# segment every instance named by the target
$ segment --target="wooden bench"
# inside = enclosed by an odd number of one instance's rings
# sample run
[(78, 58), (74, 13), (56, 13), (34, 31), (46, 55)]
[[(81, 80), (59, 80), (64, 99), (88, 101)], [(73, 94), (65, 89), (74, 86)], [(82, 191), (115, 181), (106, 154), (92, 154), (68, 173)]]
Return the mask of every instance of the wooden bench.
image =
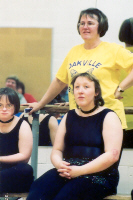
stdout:
[(114, 200), (131, 200), (131, 195), (111, 195), (113, 196), (109, 196), (103, 199)]
[[(12, 199), (15, 200), (16, 198), (16, 200), (20, 197), (21, 198), (26, 198), (28, 195), (28, 193), (2, 193), (1, 195), (0, 193), (0, 197), (4, 197), (4, 200), (8, 200)], [(109, 196), (103, 199), (114, 200), (131, 200), (131, 196), (129, 195), (111, 195), (113, 196)]]
[(28, 193), (0, 193), (0, 200), (1, 200), (1, 198), (5, 200), (17, 200), (19, 198), (26, 198), (28, 195)]

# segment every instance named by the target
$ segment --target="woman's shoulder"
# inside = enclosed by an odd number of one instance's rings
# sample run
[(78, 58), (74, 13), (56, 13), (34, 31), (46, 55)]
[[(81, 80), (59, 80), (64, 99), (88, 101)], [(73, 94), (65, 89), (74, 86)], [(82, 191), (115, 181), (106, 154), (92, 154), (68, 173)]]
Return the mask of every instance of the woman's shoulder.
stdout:
[(125, 48), (123, 46), (114, 42), (110, 43), (112, 42), (102, 42), (102, 44), (101, 42), (102, 46), (114, 49)]
[(116, 113), (114, 111), (106, 107), (102, 106), (100, 106), (97, 113), (96, 114), (106, 115), (108, 113), (113, 113), (111, 112)]
[(112, 110), (108, 108), (105, 107), (98, 113), (101, 114), (101, 118), (103, 115), (103, 118), (107, 118), (108, 120), (113, 121), (115, 119), (119, 119), (119, 118), (115, 111)]
[(16, 116), (14, 116), (14, 126), (18, 126), (22, 124), (23, 120), (23, 118)]

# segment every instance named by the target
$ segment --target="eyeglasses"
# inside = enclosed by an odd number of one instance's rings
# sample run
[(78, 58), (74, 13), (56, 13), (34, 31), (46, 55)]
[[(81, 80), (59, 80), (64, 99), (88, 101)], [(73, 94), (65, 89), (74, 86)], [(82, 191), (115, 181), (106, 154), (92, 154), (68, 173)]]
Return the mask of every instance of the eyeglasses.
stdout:
[(86, 27), (91, 27), (96, 25), (96, 23), (92, 22), (86, 22), (88, 23), (82, 22), (78, 23), (78, 26), (83, 27), (86, 25), (88, 26)]
[(8, 104), (4, 106), (3, 104), (0, 104), (0, 110), (3, 110), (5, 107), (8, 111), (9, 110), (13, 108), (13, 105), (12, 104)]

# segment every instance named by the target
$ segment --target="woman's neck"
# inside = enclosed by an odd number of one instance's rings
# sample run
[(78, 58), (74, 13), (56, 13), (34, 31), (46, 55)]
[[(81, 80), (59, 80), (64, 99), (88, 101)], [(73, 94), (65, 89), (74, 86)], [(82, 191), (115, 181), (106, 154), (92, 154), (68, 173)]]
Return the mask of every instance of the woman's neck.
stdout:
[(8, 133), (14, 128), (16, 124), (19, 119), (19, 117), (13, 116), (11, 118), (7, 120), (3, 119), (0, 120), (5, 122), (11, 120), (10, 122), (6, 123), (4, 123), (0, 122), (0, 133), (4, 133), (2, 134), (7, 133)]
[(102, 41), (98, 38), (97, 40), (93, 41), (85, 41), (84, 48), (87, 49), (87, 50), (96, 48), (101, 42)]
[(88, 110), (83, 110), (81, 107), (80, 109), (82, 113), (87, 114), (93, 113), (98, 107), (98, 105), (94, 105), (96, 106), (92, 106), (94, 107)]
[(5, 120), (0, 119), (0, 123), (3, 124), (7, 124), (13, 121), (14, 117), (13, 115), (10, 119), (7, 120), (3, 119)]

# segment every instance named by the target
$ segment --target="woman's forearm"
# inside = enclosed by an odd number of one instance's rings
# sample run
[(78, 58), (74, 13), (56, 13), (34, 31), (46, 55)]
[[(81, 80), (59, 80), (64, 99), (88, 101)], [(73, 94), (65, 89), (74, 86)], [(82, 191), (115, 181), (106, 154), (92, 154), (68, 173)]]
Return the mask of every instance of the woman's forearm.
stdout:
[(50, 85), (48, 89), (42, 98), (39, 103), (40, 107), (42, 107), (49, 103), (51, 101), (65, 88), (67, 84), (63, 83), (63, 82), (56, 78), (55, 78)]
[(24, 162), (28, 162), (29, 158), (30, 157), (25, 156), (21, 153), (17, 153), (17, 154), (5, 156), (0, 156), (0, 162), (3, 163), (9, 163)]
[(62, 156), (62, 152), (58, 150), (53, 150), (51, 156), (51, 161), (52, 163), (55, 167), (57, 170), (59, 167), (59, 163), (63, 160)]
[(90, 162), (80, 167), (80, 175), (83, 175), (95, 173), (102, 171), (108, 168), (112, 165), (117, 161), (118, 161), (119, 157), (119, 153), (118, 151), (114, 149), (115, 150), (110, 151), (112, 152), (107, 152), (101, 155), (97, 158)]
[(133, 68), (130, 73), (128, 75), (119, 85), (122, 90), (125, 90), (132, 86), (133, 86)]

